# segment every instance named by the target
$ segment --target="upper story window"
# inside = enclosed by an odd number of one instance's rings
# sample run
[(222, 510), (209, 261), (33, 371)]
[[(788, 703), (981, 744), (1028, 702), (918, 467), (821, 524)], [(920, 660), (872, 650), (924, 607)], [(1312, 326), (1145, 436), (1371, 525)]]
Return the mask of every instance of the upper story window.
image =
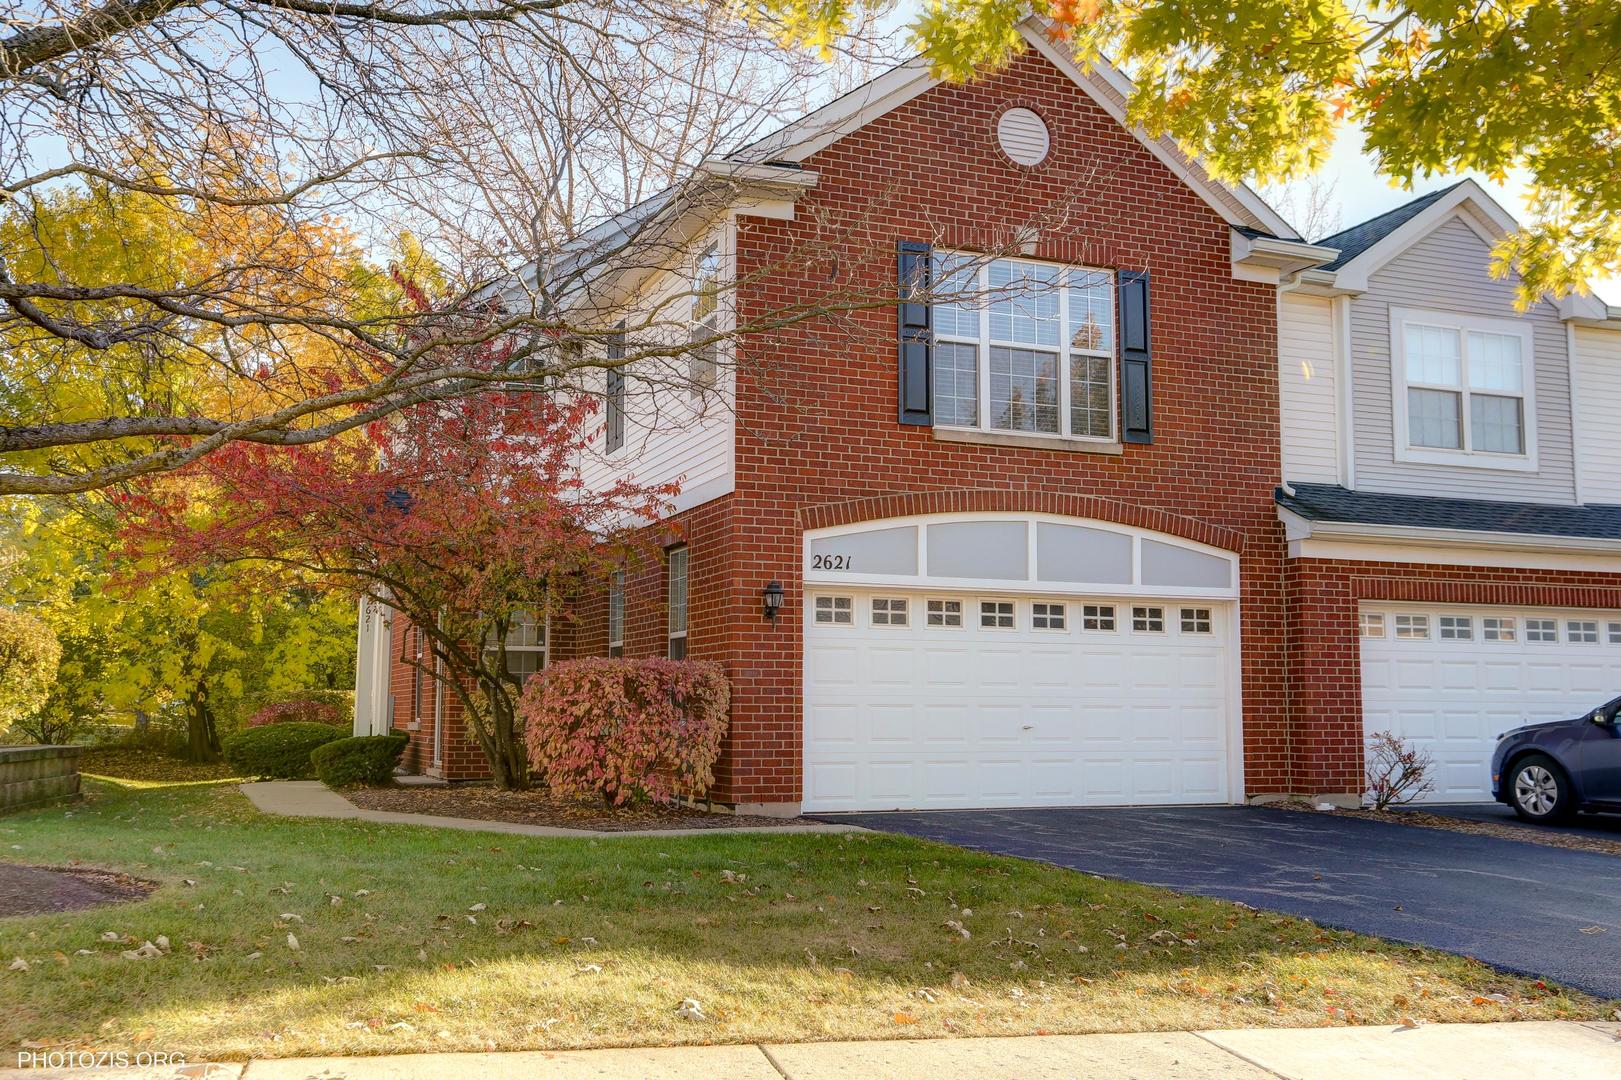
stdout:
[(721, 281), (721, 258), (718, 246), (711, 245), (697, 255), (694, 263), (691, 286), (692, 295), (689, 322), (689, 342), (694, 345), (688, 355), (688, 376), (693, 392), (715, 387), (718, 370), (718, 342), (711, 340), (719, 331), (719, 292)]
[(1434, 463), (1524, 469), (1535, 468), (1534, 356), (1531, 328), (1520, 323), (1436, 312), (1391, 309), (1397, 459)]
[(932, 277), (938, 301), (932, 309), (935, 424), (946, 426), (1102, 440), (1114, 438), (1114, 279), (1110, 271), (1013, 259), (982, 260), (967, 254), (935, 252)]

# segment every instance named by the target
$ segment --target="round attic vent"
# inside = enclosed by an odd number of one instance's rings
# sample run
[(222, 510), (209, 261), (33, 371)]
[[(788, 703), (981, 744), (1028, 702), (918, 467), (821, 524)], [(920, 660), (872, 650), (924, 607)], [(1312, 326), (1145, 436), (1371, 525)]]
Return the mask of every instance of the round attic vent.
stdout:
[(1000, 118), (997, 127), (998, 140), (1002, 149), (1012, 161), (1024, 166), (1035, 166), (1045, 160), (1050, 150), (1050, 136), (1047, 126), (1040, 116), (1030, 109), (1020, 107), (1007, 110)]

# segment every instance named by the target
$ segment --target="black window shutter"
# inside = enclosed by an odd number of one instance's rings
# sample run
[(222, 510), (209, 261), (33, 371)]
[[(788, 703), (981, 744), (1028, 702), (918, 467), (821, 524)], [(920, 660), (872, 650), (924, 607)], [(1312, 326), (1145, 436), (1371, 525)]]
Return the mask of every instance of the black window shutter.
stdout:
[(1122, 271), (1118, 275), (1120, 332), (1121, 396), (1121, 438), (1124, 443), (1148, 444), (1153, 442), (1153, 424), (1151, 372), (1149, 274), (1145, 271)]
[(930, 285), (931, 247), (927, 243), (904, 241), (898, 243), (898, 367), (899, 423), (926, 426), (932, 425), (932, 370), (930, 310), (928, 303), (912, 298), (921, 292), (925, 294)]

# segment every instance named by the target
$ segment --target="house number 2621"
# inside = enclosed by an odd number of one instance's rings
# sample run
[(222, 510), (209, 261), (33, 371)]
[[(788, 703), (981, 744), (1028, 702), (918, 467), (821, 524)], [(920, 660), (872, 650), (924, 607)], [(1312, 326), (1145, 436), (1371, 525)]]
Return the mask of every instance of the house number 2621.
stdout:
[(814, 554), (812, 558), (812, 570), (848, 570), (853, 569), (851, 556), (840, 554)]

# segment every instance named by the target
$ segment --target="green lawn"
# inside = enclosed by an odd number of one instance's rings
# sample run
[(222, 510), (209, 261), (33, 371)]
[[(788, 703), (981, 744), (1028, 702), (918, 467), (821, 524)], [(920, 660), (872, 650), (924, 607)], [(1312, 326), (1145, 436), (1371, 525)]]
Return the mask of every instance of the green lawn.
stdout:
[[(1094, 1031), (1605, 1016), (1602, 1002), (1497, 973), (1472, 961), (1322, 929), (1300, 920), (914, 840), (869, 834), (793, 834), (561, 840), (259, 816), (230, 785), (132, 786), (94, 781), (87, 804), (0, 819), (0, 858), (35, 864), (108, 866), (164, 883), (147, 901), (68, 914), (0, 920), (0, 1049), (22, 1045), (181, 1050), (197, 1058)], [(159, 959), (125, 960), (120, 953), (165, 934), (173, 951)], [(683, 998), (699, 1001), (704, 1020), (677, 1015)], [(19, 956), (30, 970), (5, 970)]]

